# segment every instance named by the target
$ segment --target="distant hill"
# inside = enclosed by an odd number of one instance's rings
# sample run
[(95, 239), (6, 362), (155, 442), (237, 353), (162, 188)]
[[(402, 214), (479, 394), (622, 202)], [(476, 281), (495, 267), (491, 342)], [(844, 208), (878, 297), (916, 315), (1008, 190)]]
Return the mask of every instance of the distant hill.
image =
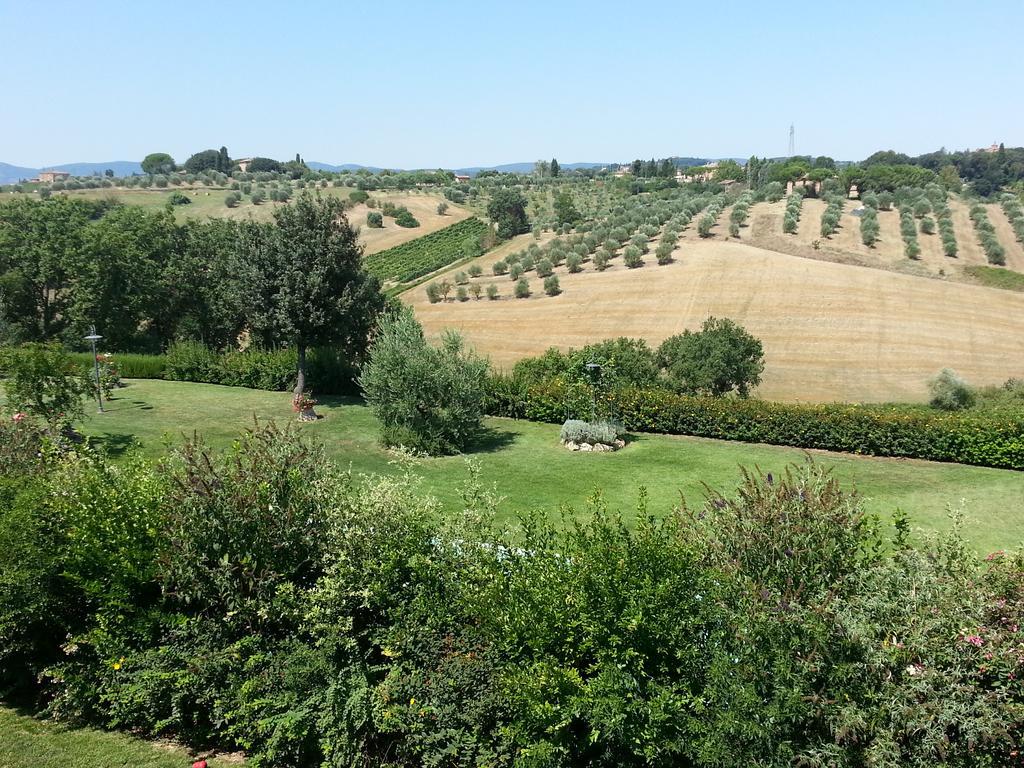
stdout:
[(10, 184), (37, 177), (41, 170), (52, 170), (65, 171), (74, 176), (89, 176), (95, 174), (103, 175), (106, 169), (111, 169), (116, 177), (128, 176), (142, 173), (141, 164), (136, 161), (109, 161), (111, 162), (90, 163), (86, 162), (44, 166), (40, 168), (32, 168), (16, 166), (0, 162), (0, 184)]
[(337, 165), (314, 161), (310, 161), (305, 164), (312, 170), (334, 172), (367, 170), (373, 173), (377, 173), (384, 169), (382, 168), (349, 163)]
[(0, 184), (8, 184), (15, 183), (24, 179), (29, 179), (35, 177), (38, 173), (38, 169), (27, 168), (0, 162)]
[(112, 161), (93, 163), (85, 162), (51, 166), (46, 166), (44, 170), (55, 170), (66, 171), (75, 176), (87, 176), (95, 174), (103, 175), (106, 169), (111, 169), (116, 177), (129, 176), (142, 173), (141, 163), (137, 161)]

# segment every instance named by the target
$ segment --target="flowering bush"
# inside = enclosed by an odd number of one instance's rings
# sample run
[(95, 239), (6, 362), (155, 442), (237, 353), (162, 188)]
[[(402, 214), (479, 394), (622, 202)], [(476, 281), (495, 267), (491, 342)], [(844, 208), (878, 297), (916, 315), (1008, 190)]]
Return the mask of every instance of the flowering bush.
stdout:
[(91, 385), (76, 362), (57, 344), (28, 343), (17, 347), (5, 347), (0, 353), (0, 366), (5, 377), (3, 384), (7, 397), (7, 405), (20, 411), (31, 413), (43, 419), (57, 429), (83, 416), (83, 397), (90, 391)]
[[(122, 386), (121, 376), (119, 370), (112, 354), (108, 353), (101, 353), (96, 355), (96, 361), (99, 372), (99, 386), (103, 396), (109, 398), (113, 390)], [(94, 372), (89, 371), (86, 376), (94, 376)]]

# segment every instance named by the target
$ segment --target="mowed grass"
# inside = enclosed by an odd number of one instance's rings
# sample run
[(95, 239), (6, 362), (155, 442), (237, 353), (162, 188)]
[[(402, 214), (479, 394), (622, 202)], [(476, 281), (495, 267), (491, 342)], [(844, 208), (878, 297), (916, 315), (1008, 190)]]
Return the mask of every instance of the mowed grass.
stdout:
[[(55, 722), (22, 714), (8, 707), (0, 706), (0, 768), (156, 768), (179, 768), (190, 765), (193, 759), (188, 752), (176, 746), (145, 741), (122, 734), (87, 728), (66, 728)], [(223, 759), (212, 758), (208, 761), (211, 768), (221, 768), (242, 763), (239, 759), (231, 757)]]
[[(538, 509), (557, 516), (562, 505), (571, 505), (576, 515), (584, 512), (587, 498), (600, 489), (609, 507), (635, 520), (640, 487), (646, 488), (648, 512), (661, 517), (684, 499), (690, 505), (700, 505), (705, 497), (705, 484), (729, 492), (739, 483), (741, 466), (779, 473), (789, 464), (804, 462), (807, 452), (795, 449), (674, 436), (635, 434), (626, 449), (613, 454), (571, 453), (558, 444), (559, 426), (495, 418), (485, 420), (489, 434), (470, 455), (419, 460), (414, 470), (422, 479), (422, 487), (454, 511), (460, 508), (460, 489), (468, 478), (466, 458), (480, 463), (483, 482), (505, 498), (499, 506), (499, 516), (512, 522), (520, 512)], [(815, 451), (813, 460), (832, 468), (845, 487), (856, 488), (865, 499), (866, 508), (888, 520), (898, 508), (909, 515), (914, 526), (922, 530), (946, 530), (951, 526), (950, 509), (962, 508), (966, 516), (965, 533), (979, 552), (1014, 548), (1024, 540), (1024, 473), (952, 464), (856, 456)], [(291, 422), (290, 394), (155, 380), (136, 380), (117, 392), (104, 415), (89, 415), (83, 430), (117, 456), (137, 442), (146, 456), (157, 457), (192, 433), (200, 433), (210, 447), (223, 448), (256, 419)], [(395, 474), (402, 471), (394, 456), (379, 446), (379, 426), (368, 407), (355, 399), (325, 398), (318, 409), (323, 418), (314, 423), (297, 425), (300, 432), (322, 442), (331, 458), (357, 473)]]

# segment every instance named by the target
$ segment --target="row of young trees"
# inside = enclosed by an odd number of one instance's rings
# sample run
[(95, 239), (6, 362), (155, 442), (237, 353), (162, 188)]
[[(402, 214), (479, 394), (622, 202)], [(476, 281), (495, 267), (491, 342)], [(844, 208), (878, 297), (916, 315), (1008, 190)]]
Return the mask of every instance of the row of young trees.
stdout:
[(1007, 193), (1002, 196), (1000, 202), (1001, 206), (1008, 219), (1018, 241), (1024, 245), (1024, 208), (1022, 208), (1020, 198), (1016, 195)]
[(990, 220), (985, 206), (981, 204), (974, 204), (970, 210), (970, 217), (989, 263), (998, 266), (1005, 266), (1005, 249), (1000, 243), (996, 234), (995, 229)]
[(844, 198), (841, 194), (835, 193), (830, 193), (826, 195), (827, 205), (821, 216), (820, 230), (822, 237), (829, 237), (836, 232), (839, 226), (844, 203)]
[(85, 335), (93, 325), (104, 338), (104, 347), (117, 351), (161, 351), (177, 339), (194, 339), (219, 350), (235, 347), (244, 330), (256, 345), (295, 347), (299, 356), (298, 389), (303, 388), (305, 350), (314, 344), (335, 345), (354, 362), (360, 361), (371, 326), (384, 303), (377, 280), (362, 271), (362, 249), (338, 199), (306, 194), (274, 211), (273, 223), (215, 221), (176, 223), (171, 213), (62, 198), (47, 201), (19, 200), (0, 207), (0, 317), (4, 342), (60, 341), (73, 348), (83, 348)]
[(783, 232), (794, 235), (797, 231), (797, 225), (800, 218), (804, 195), (801, 190), (795, 189), (787, 196), (783, 220)]

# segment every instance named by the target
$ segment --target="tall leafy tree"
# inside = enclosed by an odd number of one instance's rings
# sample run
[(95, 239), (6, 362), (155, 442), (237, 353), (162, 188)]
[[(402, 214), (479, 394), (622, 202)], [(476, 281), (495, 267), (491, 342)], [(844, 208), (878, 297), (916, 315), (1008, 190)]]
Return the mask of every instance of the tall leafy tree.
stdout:
[(296, 201), (275, 210), (273, 224), (248, 224), (244, 227), (238, 270), (241, 294), (252, 330), (262, 339), (288, 343), (296, 348), (298, 359), (296, 394), (304, 392), (306, 379), (306, 354), (309, 347), (319, 344), (336, 344), (356, 363), (361, 362), (366, 349), (369, 333), (384, 303), (378, 280), (364, 271), (362, 265), (362, 248), (357, 241), (357, 233), (344, 215), (344, 204), (340, 199), (304, 193)]
[(9, 340), (49, 340), (59, 337), (67, 326), (74, 282), (81, 275), (84, 234), (89, 223), (101, 215), (103, 207), (83, 200), (59, 196), (45, 201), (18, 199), (0, 206), (0, 311)]
[(488, 217), (498, 225), (498, 236), (504, 239), (529, 231), (530, 225), (526, 212), (526, 200), (519, 191), (505, 187), (495, 190), (492, 194), (487, 209)]
[(209, 149), (197, 153), (188, 158), (185, 162), (184, 166), (187, 171), (191, 173), (200, 173), (207, 170), (219, 170), (218, 164), (222, 162), (221, 153), (217, 150), (213, 149)]
[(219, 151), (215, 169), (223, 173), (231, 173), (233, 162), (229, 155), (226, 147), (222, 146)]
[(160, 326), (170, 318), (161, 279), (164, 268), (177, 244), (177, 230), (172, 213), (165, 210), (153, 214), (137, 207), (120, 207), (112, 210), (84, 231), (80, 262), (77, 266), (74, 293), (68, 312), (68, 327), (65, 334), (71, 342), (78, 343), (93, 324), (102, 335), (108, 348), (119, 350), (144, 349), (157, 350), (167, 338)]
[(762, 342), (731, 320), (708, 317), (699, 332), (688, 331), (666, 339), (659, 348), (657, 354), (659, 365), (664, 368), (669, 381), (681, 391), (688, 393), (721, 396), (733, 391), (744, 398), (759, 382), (764, 367)]
[(575, 205), (571, 194), (566, 191), (561, 191), (556, 196), (554, 202), (554, 209), (555, 215), (559, 223), (575, 224), (582, 218)]
[(550, 175), (553, 177), (558, 177), (560, 174), (560, 166), (556, 158), (552, 158), (550, 165)]
[[(173, 159), (168, 153), (151, 153), (144, 158), (141, 163), (142, 170), (146, 173), (152, 175), (163, 174), (165, 175), (171, 173), (177, 168)], [(109, 173), (112, 177), (113, 172)]]

